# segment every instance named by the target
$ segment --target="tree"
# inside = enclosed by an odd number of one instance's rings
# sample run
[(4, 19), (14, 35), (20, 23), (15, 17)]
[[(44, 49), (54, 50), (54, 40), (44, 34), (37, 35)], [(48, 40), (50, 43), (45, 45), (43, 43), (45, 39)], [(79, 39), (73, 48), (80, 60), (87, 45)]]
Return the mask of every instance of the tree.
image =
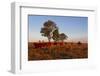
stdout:
[(59, 40), (63, 41), (62, 42), (69, 37), (63, 33), (62, 33), (60, 34), (59, 35)]
[(79, 45), (83, 44), (79, 41), (76, 43)]
[(43, 23), (45, 24), (43, 24), (45, 28), (46, 27), (52, 29), (52, 27), (56, 27), (56, 23), (50, 20), (47, 21)]
[(69, 37), (63, 33), (59, 34), (59, 30), (57, 26), (56, 27), (56, 23), (50, 20), (49, 20), (45, 22), (44, 21), (43, 27), (42, 27), (40, 32), (42, 36), (47, 37), (49, 42), (50, 42), (52, 38), (55, 42), (60, 40), (63, 41)]
[(41, 32), (42, 34), (41, 35), (45, 37), (48, 37), (49, 42), (50, 40), (49, 36), (50, 30), (46, 28), (41, 28), (40, 34)]
[(42, 36), (47, 37), (49, 42), (50, 42), (51, 39), (53, 35), (53, 32), (57, 29), (58, 29), (55, 22), (54, 22), (50, 20), (49, 20), (45, 22), (44, 21), (43, 28), (42, 27), (40, 32)]
[(52, 38), (55, 42), (59, 41), (59, 30), (58, 29), (53, 32), (53, 37)]

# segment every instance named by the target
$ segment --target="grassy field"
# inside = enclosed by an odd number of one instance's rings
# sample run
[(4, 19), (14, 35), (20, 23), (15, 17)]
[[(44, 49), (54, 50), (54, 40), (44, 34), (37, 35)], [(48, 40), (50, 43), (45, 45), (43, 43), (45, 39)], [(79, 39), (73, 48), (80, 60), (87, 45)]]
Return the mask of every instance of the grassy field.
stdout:
[(48, 60), (63, 59), (77, 59), (84, 58), (88, 58), (88, 44), (86, 43), (74, 43), (66, 42), (68, 43), (63, 43), (63, 46), (61, 43), (60, 46), (58, 42), (56, 45), (52, 44), (50, 46), (46, 44), (48, 43), (45, 44), (48, 46), (42, 45), (45, 47), (39, 47), (41, 46), (35, 47), (35, 43), (31, 43), (33, 42), (29, 43), (28, 44), (28, 59), (29, 61), (36, 60)]

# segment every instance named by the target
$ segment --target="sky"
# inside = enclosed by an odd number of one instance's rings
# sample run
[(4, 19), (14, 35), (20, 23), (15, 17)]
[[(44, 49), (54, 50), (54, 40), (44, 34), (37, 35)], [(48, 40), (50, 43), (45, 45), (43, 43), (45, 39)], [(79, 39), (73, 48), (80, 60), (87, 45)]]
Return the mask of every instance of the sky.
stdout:
[[(68, 37), (69, 38), (64, 41), (69, 42), (76, 42), (80, 41), (85, 43), (88, 42), (88, 17), (71, 16), (54, 16), (40, 15), (29, 15), (28, 18), (28, 24), (29, 30), (28, 28), (29, 32), (29, 42), (38, 42), (39, 40), (47, 42), (48, 41), (47, 37), (41, 36), (41, 35), (40, 31), (43, 26), (43, 23), (49, 20), (50, 20), (56, 23), (59, 29), (60, 34), (61, 33), (65, 33)], [(51, 41), (53, 41), (52, 39)]]

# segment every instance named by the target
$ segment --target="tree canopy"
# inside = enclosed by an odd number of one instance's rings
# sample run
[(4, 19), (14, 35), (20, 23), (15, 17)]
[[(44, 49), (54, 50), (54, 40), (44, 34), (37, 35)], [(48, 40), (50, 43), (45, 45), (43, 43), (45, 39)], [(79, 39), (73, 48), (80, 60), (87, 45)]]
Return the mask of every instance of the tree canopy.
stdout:
[(50, 42), (52, 38), (54, 41), (58, 41), (61, 40), (62, 41), (68, 38), (68, 36), (63, 33), (59, 34), (59, 30), (55, 22), (54, 22), (50, 20), (49, 20), (45, 22), (44, 21), (43, 27), (42, 27), (40, 32), (42, 36), (47, 37), (49, 42)]

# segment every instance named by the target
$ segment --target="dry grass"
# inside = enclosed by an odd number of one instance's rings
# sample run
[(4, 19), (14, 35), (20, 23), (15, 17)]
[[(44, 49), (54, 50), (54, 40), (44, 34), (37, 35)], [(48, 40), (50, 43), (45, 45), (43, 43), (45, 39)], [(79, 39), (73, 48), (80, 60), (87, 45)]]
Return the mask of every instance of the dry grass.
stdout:
[(36, 48), (34, 47), (34, 43), (28, 43), (28, 59), (29, 61), (34, 60), (45, 60), (60, 59), (74, 59), (78, 58), (76, 59), (83, 58), (88, 58), (88, 44), (86, 43), (80, 43), (82, 44), (74, 43), (65, 43), (65, 44), (61, 46), (62, 45), (53, 45), (49, 47), (40, 48)]

